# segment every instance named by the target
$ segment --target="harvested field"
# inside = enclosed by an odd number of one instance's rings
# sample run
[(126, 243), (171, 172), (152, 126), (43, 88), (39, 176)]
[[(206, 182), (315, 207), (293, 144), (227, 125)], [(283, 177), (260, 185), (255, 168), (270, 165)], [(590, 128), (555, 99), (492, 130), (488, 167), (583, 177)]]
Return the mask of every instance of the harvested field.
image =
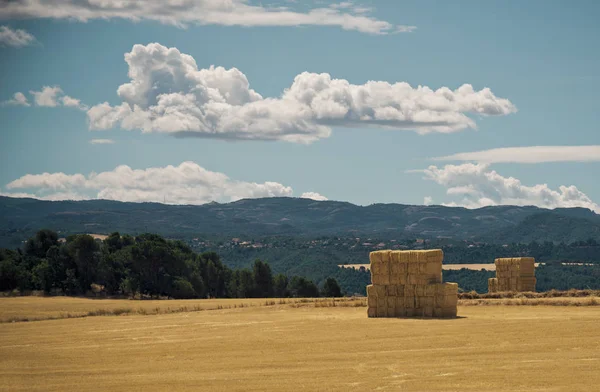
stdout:
[[(491, 271), (495, 271), (495, 264), (443, 264), (442, 267), (445, 270), (459, 270), (463, 268), (474, 270), (480, 270), (482, 269)], [(370, 264), (342, 264), (337, 267), (344, 268), (359, 269), (363, 266), (366, 270), (370, 270)]]
[[(99, 391), (103, 390), (160, 391), (334, 390), (364, 390), (385, 389), (409, 391), (542, 391), (593, 391), (600, 382), (600, 342), (597, 337), (597, 327), (600, 320), (600, 307), (515, 306), (460, 306), (458, 320), (367, 318), (365, 307), (326, 306), (329, 300), (319, 300), (319, 306), (308, 300), (270, 306), (263, 300), (233, 300), (239, 303), (249, 303), (246, 307), (142, 316), (128, 315), (10, 323), (0, 324), (0, 390), (21, 391)], [(56, 306), (51, 303), (58, 298), (27, 298), (33, 301), (22, 306), (23, 314), (34, 314), (44, 307), (65, 307), (66, 302)], [(2, 313), (10, 302), (21, 298), (2, 299)], [(230, 303), (222, 300), (213, 300), (206, 307)], [(132, 301), (123, 300), (114, 306), (127, 307)]]
[[(465, 268), (467, 269), (481, 271), (479, 270), (496, 271), (495, 263), (486, 263), (484, 264), (443, 264), (442, 266), (443, 270), (459, 270)], [(370, 264), (341, 264), (337, 267), (344, 268), (349, 268), (358, 270), (363, 266), (366, 270), (370, 270)], [(568, 263), (561, 263), (564, 265), (582, 265), (584, 264)], [(535, 266), (538, 267), (541, 263), (536, 263)]]
[(266, 299), (248, 299), (188, 300), (144, 300), (100, 299), (65, 297), (18, 297), (12, 298), (0, 298), (0, 323), (16, 321), (32, 321), (53, 319), (74, 318), (101, 315), (137, 314), (144, 315), (210, 310), (221, 308), (231, 308), (239, 306), (257, 306), (265, 303)]

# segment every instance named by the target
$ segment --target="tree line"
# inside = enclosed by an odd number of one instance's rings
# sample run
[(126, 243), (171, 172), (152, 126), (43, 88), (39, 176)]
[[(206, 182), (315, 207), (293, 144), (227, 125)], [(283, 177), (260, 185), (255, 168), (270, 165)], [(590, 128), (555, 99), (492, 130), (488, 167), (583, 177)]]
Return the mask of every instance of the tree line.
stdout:
[(55, 231), (41, 229), (20, 248), (13, 250), (0, 248), (0, 291), (18, 291), (42, 290), (48, 294), (88, 295), (93, 292), (108, 295), (116, 295), (183, 298), (307, 297), (338, 297), (343, 295), (335, 278), (327, 278), (320, 288), (312, 281), (301, 276), (274, 275), (269, 264), (257, 259), (251, 268), (231, 269), (225, 266), (216, 252), (196, 253), (182, 241), (166, 239), (157, 234), (143, 234), (135, 237), (113, 233), (101, 242), (86, 234), (72, 235), (61, 241)]

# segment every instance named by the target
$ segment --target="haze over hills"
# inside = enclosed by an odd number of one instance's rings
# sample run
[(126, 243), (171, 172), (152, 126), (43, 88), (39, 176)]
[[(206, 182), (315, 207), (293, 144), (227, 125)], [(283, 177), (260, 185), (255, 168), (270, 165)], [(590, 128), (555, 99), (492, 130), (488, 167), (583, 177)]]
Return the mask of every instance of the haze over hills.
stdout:
[(498, 206), (470, 209), (458, 207), (404, 205), (400, 204), (378, 204), (359, 206), (347, 202), (323, 201), (295, 198), (275, 198), (245, 199), (225, 204), (215, 203), (200, 205), (168, 205), (157, 203), (131, 203), (103, 200), (75, 201), (44, 201), (35, 199), (0, 197), (0, 246), (15, 246), (41, 228), (50, 228), (64, 235), (79, 233), (109, 233), (115, 231), (132, 234), (154, 232), (170, 237), (187, 238), (200, 235), (211, 236), (247, 236), (254, 237), (280, 235), (291, 236), (373, 236), (379, 238), (445, 238), (475, 240), (496, 243), (542, 241), (569, 242), (591, 238), (600, 239), (600, 215), (584, 208), (565, 208), (549, 210), (536, 207)]

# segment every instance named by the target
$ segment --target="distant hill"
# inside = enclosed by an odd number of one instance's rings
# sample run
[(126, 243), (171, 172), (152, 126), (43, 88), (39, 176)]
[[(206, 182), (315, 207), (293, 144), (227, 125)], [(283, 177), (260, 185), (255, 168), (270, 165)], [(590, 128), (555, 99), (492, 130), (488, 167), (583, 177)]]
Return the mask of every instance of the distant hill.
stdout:
[(64, 235), (76, 233), (109, 233), (115, 231), (133, 234), (152, 231), (169, 237), (188, 238), (202, 235), (221, 236), (270, 236), (275, 235), (298, 236), (373, 236), (379, 238), (434, 238), (447, 237), (455, 239), (483, 240), (495, 243), (542, 241), (546, 240), (571, 242), (591, 238), (600, 239), (600, 215), (586, 209), (578, 208), (548, 210), (535, 207), (496, 206), (477, 209), (436, 206), (419, 206), (396, 204), (375, 204), (368, 206), (358, 206), (347, 202), (323, 201), (295, 198), (276, 198), (246, 199), (226, 204), (212, 203), (198, 206), (184, 205), (166, 205), (158, 203), (130, 203), (102, 200), (80, 201), (44, 201), (33, 199), (0, 197), (0, 246), (15, 246), (41, 228), (50, 228)]
[(562, 242), (569, 243), (575, 240), (584, 240), (590, 238), (596, 239), (600, 238), (600, 222), (596, 219), (591, 219), (584, 217), (575, 217), (580, 215), (568, 210), (555, 210), (555, 212), (548, 212), (536, 213), (527, 217), (516, 226), (502, 229), (485, 237), (491, 242), (496, 238), (502, 239), (506, 242), (528, 242), (544, 240), (554, 242)]

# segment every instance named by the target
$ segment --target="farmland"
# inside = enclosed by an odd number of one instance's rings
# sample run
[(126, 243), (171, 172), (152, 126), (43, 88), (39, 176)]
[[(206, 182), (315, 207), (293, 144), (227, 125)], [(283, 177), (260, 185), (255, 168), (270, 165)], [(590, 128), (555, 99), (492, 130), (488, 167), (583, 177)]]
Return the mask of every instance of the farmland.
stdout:
[(367, 319), (365, 307), (344, 299), (335, 306), (327, 306), (327, 300), (208, 300), (166, 301), (92, 300), (72, 298), (30, 298), (0, 298), (0, 317), (41, 317), (90, 312), (103, 307), (107, 310), (147, 307), (147, 311), (97, 317), (66, 318), (31, 322), (0, 323), (0, 390), (22, 391), (105, 390), (351, 390), (400, 389), (408, 391), (432, 391), (445, 390), (482, 391), (549, 390), (593, 390), (600, 381), (600, 342), (597, 337), (597, 326), (600, 319), (600, 306), (503, 306), (459, 306), (459, 318), (450, 320), (392, 319)]

